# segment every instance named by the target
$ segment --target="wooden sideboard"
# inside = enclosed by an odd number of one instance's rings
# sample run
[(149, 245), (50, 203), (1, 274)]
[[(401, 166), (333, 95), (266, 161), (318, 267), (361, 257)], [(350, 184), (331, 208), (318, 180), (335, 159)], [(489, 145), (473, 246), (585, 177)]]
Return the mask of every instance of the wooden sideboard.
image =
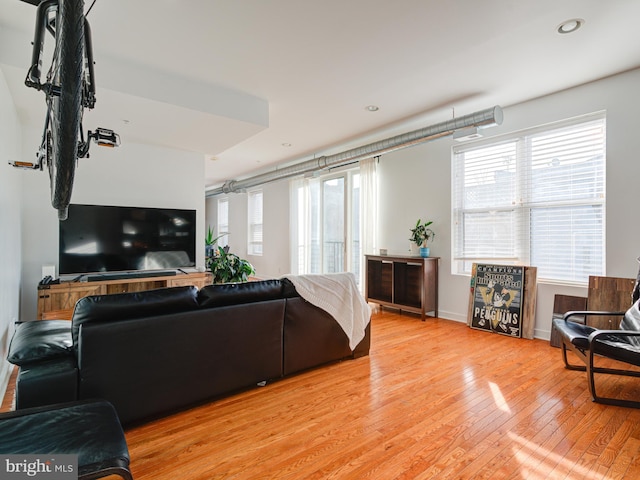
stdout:
[(81, 298), (90, 295), (97, 295), (144, 291), (158, 288), (193, 285), (200, 288), (211, 283), (211, 274), (206, 272), (197, 272), (167, 276), (137, 277), (85, 282), (62, 282), (58, 284), (40, 285), (38, 289), (37, 319), (48, 319), (53, 318), (70, 319), (76, 302)]
[(439, 257), (433, 257), (370, 255), (365, 255), (366, 263), (366, 300), (383, 306), (387, 306), (414, 313), (419, 313), (424, 322), (427, 312), (433, 312), (434, 317), (438, 317), (438, 269)]

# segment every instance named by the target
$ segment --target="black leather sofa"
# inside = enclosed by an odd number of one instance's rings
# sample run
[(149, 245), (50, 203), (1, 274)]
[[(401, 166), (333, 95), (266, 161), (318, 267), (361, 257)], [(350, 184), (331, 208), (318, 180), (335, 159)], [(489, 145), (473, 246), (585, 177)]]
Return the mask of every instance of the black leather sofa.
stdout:
[(287, 279), (235, 284), (211, 285), (198, 291), (195, 287), (176, 287), (142, 292), (84, 297), (77, 302), (71, 322), (60, 320), (41, 320), (18, 324), (10, 345), (8, 361), (20, 366), (16, 382), (16, 409), (93, 398), (105, 399), (113, 404), (123, 424), (147, 419), (330, 362), (368, 355), (370, 343), (370, 325), (366, 329), (364, 338), (352, 352), (347, 336), (331, 315), (303, 300)]

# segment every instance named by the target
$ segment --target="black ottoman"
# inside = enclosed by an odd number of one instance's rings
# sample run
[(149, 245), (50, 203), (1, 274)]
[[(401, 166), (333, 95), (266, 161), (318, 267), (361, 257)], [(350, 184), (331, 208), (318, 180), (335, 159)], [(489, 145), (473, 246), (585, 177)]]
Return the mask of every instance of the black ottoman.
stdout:
[(110, 475), (117, 475), (128, 480), (133, 480), (129, 467), (129, 452), (121, 425), (115, 410), (111, 404), (105, 401), (81, 401), (26, 409), (0, 414), (0, 454), (78, 454), (78, 478), (85, 480), (99, 478)]

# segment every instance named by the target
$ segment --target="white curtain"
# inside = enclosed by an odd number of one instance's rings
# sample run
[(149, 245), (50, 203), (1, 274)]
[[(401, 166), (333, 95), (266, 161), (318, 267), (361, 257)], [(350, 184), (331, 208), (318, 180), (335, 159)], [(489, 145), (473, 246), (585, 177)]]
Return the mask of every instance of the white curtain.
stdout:
[(312, 256), (311, 251), (313, 246), (312, 231), (312, 219), (311, 210), (313, 202), (311, 197), (317, 189), (313, 187), (318, 185), (318, 180), (314, 178), (298, 178), (290, 181), (290, 255), (291, 274), (301, 274), (314, 273), (311, 268)]
[(289, 181), (290, 193), (290, 222), (290, 268), (292, 274), (300, 274), (299, 261), (299, 224), (299, 218), (298, 211), (302, 208), (299, 204), (298, 193), (303, 184), (303, 179), (294, 179)]
[[(359, 162), (360, 170), (360, 175), (361, 197), (360, 207), (362, 250), (363, 254), (376, 254), (378, 246), (377, 235), (378, 230), (377, 226), (378, 212), (378, 197), (377, 176), (376, 169), (378, 157), (363, 160)], [(364, 286), (364, 281), (359, 284)]]

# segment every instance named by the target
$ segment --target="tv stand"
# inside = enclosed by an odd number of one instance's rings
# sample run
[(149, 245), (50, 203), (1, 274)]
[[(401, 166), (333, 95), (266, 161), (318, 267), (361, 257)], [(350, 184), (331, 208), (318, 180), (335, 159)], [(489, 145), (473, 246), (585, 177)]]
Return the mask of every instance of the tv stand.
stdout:
[[(83, 281), (63, 281), (58, 284), (38, 285), (37, 319), (70, 319), (76, 302), (81, 298), (90, 295), (100, 295), (133, 292), (169, 287), (193, 285), (200, 288), (212, 282), (211, 274), (207, 272), (181, 273), (172, 270), (166, 271), (132, 272), (135, 275), (121, 274), (119, 278), (94, 279), (88, 281), (89, 274)], [(90, 274), (91, 277), (100, 274)]]

